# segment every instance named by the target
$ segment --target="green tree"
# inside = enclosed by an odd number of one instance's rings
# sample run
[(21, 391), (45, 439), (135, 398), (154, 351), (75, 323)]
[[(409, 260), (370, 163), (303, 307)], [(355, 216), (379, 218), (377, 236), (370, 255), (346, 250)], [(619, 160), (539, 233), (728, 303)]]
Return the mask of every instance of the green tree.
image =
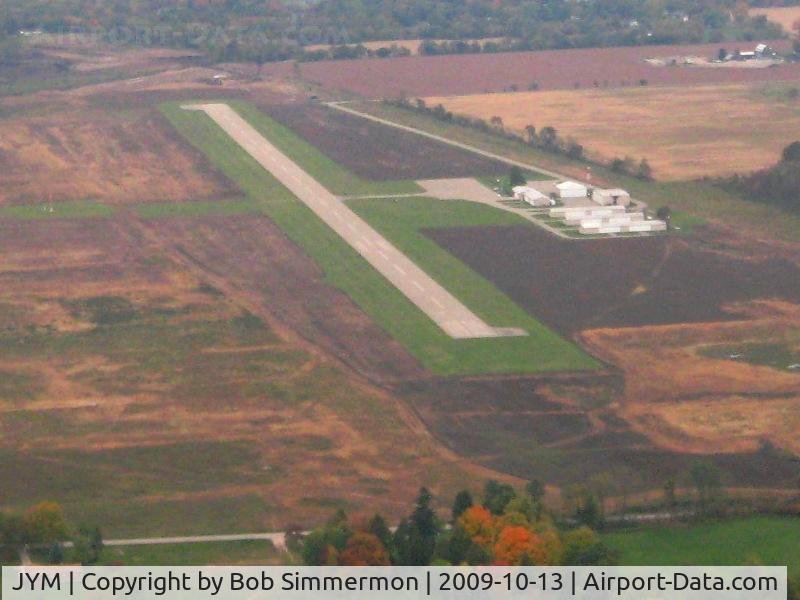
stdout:
[(367, 532), (370, 533), (380, 540), (386, 549), (391, 553), (393, 553), (393, 535), (384, 518), (380, 514), (375, 514), (370, 520), (367, 525)]
[(665, 205), (658, 208), (656, 212), (657, 219), (667, 222), (669, 224), (672, 214), (672, 209), (668, 206)]
[(23, 517), (23, 526), (27, 543), (48, 544), (64, 541), (68, 534), (68, 527), (61, 506), (54, 502), (43, 502), (27, 510)]
[(584, 147), (580, 144), (574, 141), (570, 141), (567, 146), (567, 156), (574, 160), (584, 160)]
[(514, 488), (509, 484), (501, 483), (495, 480), (490, 480), (485, 484), (484, 493), (483, 506), (493, 514), (498, 515), (502, 514), (508, 504), (516, 495)]
[(344, 511), (339, 510), (325, 525), (312, 531), (303, 541), (301, 553), (304, 564), (315, 566), (336, 565), (338, 553), (344, 550), (348, 541), (353, 534), (353, 530)]
[(449, 536), (445, 547), (443, 551), (443, 556), (451, 565), (462, 565), (467, 559), (468, 554), (473, 544), (471, 537), (461, 526), (456, 525)]
[(575, 519), (579, 524), (584, 525), (593, 529), (597, 529), (603, 526), (603, 517), (601, 508), (594, 494), (590, 492), (586, 492), (575, 512)]
[(636, 175), (637, 178), (646, 181), (650, 181), (653, 177), (653, 173), (652, 168), (647, 160), (643, 158), (640, 162), (637, 168)]
[(470, 492), (466, 490), (462, 490), (456, 495), (452, 509), (452, 519), (454, 522), (469, 508), (474, 504), (472, 496)]
[(546, 126), (540, 130), (539, 135), (540, 144), (546, 148), (551, 149), (557, 146), (558, 136), (557, 132), (555, 128), (551, 126)]
[(436, 540), (440, 530), (436, 515), (431, 506), (433, 497), (427, 488), (421, 488), (414, 510), (408, 519), (403, 521), (395, 533), (394, 540), (399, 564), (407, 566), (416, 566), (429, 565), (433, 557), (436, 545)]
[(800, 161), (800, 141), (795, 141), (790, 144), (783, 149), (782, 154), (782, 161), (787, 162)]
[(537, 140), (537, 135), (536, 128), (532, 125), (527, 125), (525, 128), (526, 135), (526, 139), (529, 144), (534, 145)]
[(511, 186), (525, 185), (527, 181), (523, 171), (520, 167), (516, 166), (512, 166), (509, 172), (509, 181)]
[(616, 561), (612, 551), (602, 543), (599, 537), (592, 529), (584, 526), (566, 533), (563, 537), (563, 564), (570, 566), (614, 565)]
[(707, 512), (711, 503), (715, 500), (721, 489), (721, 480), (719, 471), (717, 467), (708, 461), (702, 460), (698, 460), (691, 465), (690, 474), (691, 479), (696, 491), (701, 512)]
[(75, 558), (82, 565), (94, 565), (100, 560), (101, 554), (104, 546), (100, 529), (95, 527), (91, 529), (81, 528), (73, 539), (73, 543)]
[(664, 505), (670, 509), (674, 509), (677, 504), (676, 489), (676, 483), (674, 479), (670, 478), (665, 483), (663, 488), (664, 492)]

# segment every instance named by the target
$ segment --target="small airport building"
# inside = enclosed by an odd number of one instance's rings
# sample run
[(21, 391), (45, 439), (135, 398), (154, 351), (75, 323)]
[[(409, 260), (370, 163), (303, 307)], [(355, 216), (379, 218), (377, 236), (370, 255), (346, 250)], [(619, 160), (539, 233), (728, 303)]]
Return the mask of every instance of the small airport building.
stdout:
[(525, 202), (534, 207), (547, 207), (552, 205), (553, 201), (547, 196), (538, 190), (527, 186), (517, 186), (512, 189), (514, 198)]
[(617, 205), (622, 206), (629, 206), (631, 203), (631, 198), (629, 193), (623, 189), (616, 188), (612, 189), (593, 189), (592, 198), (598, 205), (605, 206)]
[(571, 181), (565, 181), (556, 185), (560, 199), (585, 198), (588, 196), (588, 189), (586, 185)]

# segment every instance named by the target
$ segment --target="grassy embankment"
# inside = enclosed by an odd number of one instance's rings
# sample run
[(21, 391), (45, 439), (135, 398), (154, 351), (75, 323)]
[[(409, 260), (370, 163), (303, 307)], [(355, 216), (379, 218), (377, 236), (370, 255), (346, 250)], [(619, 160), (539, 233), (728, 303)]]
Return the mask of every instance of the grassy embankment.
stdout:
[[(323, 269), (330, 283), (346, 292), (391, 335), (403, 344), (430, 370), (441, 375), (492, 373), (527, 373), (544, 371), (590, 369), (599, 366), (593, 359), (525, 314), (495, 288), (451, 258), (448, 267), (455, 265), (483, 290), (488, 291), (490, 298), (472, 307), (476, 294), (470, 291), (461, 300), (496, 326), (523, 326), (532, 334), (523, 338), (504, 338), (456, 341), (444, 334), (435, 324), (376, 271), (359, 255), (232, 140), (206, 114), (182, 110), (178, 104), (166, 104), (162, 110), (177, 129), (194, 145), (206, 153), (216, 167), (238, 184), (248, 199), (259, 203), (264, 212), (294, 241), (302, 246)], [(319, 152), (255, 109), (235, 104), (254, 126), (328, 187), (344, 185), (347, 179), (341, 167), (322, 157)], [(423, 268), (440, 268), (444, 258), (438, 252), (431, 256), (425, 238), (417, 233), (417, 228), (426, 226), (423, 214), (414, 223), (406, 213), (403, 220), (403, 232), (393, 228), (392, 236), (402, 238), (405, 250), (419, 260)], [(509, 218), (500, 211), (485, 210), (462, 217), (462, 209), (473, 209), (464, 202), (445, 220), (450, 226), (467, 222), (472, 218), (474, 224), (509, 224)], [(362, 195), (367, 188), (347, 190), (350, 195)], [(456, 295), (465, 294), (463, 289), (450, 289)], [(448, 277), (445, 286), (452, 285), (456, 277)], [(380, 219), (383, 227), (393, 216)], [(381, 193), (395, 193), (384, 189)]]

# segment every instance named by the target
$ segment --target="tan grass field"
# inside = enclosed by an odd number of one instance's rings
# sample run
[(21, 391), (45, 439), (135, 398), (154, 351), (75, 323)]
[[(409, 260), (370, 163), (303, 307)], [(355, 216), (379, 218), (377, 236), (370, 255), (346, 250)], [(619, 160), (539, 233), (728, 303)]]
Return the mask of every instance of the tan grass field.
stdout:
[(157, 113), (140, 111), (123, 115), (93, 110), (79, 110), (72, 113), (41, 114), (3, 119), (0, 140), (0, 203), (32, 203), (83, 200), (88, 198), (114, 204), (148, 201), (173, 201), (210, 199), (235, 194), (235, 190), (228, 182), (208, 172), (203, 158), (183, 143)]
[(718, 323), (687, 324), (618, 329), (598, 329), (583, 332), (583, 340), (600, 356), (617, 364), (626, 374), (626, 390), (616, 409), (634, 428), (662, 447), (681, 452), (743, 452), (756, 450), (765, 439), (779, 447), (794, 452), (800, 451), (797, 432), (800, 409), (800, 378), (797, 374), (737, 361), (709, 358), (698, 353), (701, 347), (716, 343), (724, 344), (783, 339), (784, 333), (798, 325), (798, 306), (786, 303), (762, 302), (746, 307), (753, 320)]
[(800, 6), (789, 6), (787, 7), (753, 8), (749, 11), (752, 16), (757, 16), (764, 15), (768, 20), (780, 25), (788, 32), (792, 32), (794, 26), (800, 19)]
[(533, 92), (425, 98), (429, 105), (443, 104), (448, 110), (488, 120), (495, 116), (501, 117), (506, 129), (522, 132), (527, 125), (555, 127), (562, 136), (574, 138), (585, 146), (589, 154), (604, 159), (628, 155), (638, 159), (647, 158), (654, 170), (655, 177), (662, 180), (684, 180), (708, 176), (720, 176), (763, 168), (776, 162), (783, 147), (797, 138), (800, 131), (800, 100), (779, 100), (764, 86), (740, 85), (691, 87), (649, 87)]

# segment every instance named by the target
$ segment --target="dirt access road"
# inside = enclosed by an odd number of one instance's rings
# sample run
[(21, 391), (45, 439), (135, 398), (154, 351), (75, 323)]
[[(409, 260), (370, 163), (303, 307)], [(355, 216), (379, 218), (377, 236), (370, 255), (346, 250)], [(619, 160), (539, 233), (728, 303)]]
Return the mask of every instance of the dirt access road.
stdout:
[(514, 328), (499, 328), (488, 325), (441, 286), (337, 198), (267, 140), (227, 104), (203, 104), (183, 107), (189, 110), (201, 110), (209, 116), (248, 153), (304, 203), (410, 300), (427, 315), (449, 336), (458, 339), (497, 337), (526, 335), (525, 331)]

